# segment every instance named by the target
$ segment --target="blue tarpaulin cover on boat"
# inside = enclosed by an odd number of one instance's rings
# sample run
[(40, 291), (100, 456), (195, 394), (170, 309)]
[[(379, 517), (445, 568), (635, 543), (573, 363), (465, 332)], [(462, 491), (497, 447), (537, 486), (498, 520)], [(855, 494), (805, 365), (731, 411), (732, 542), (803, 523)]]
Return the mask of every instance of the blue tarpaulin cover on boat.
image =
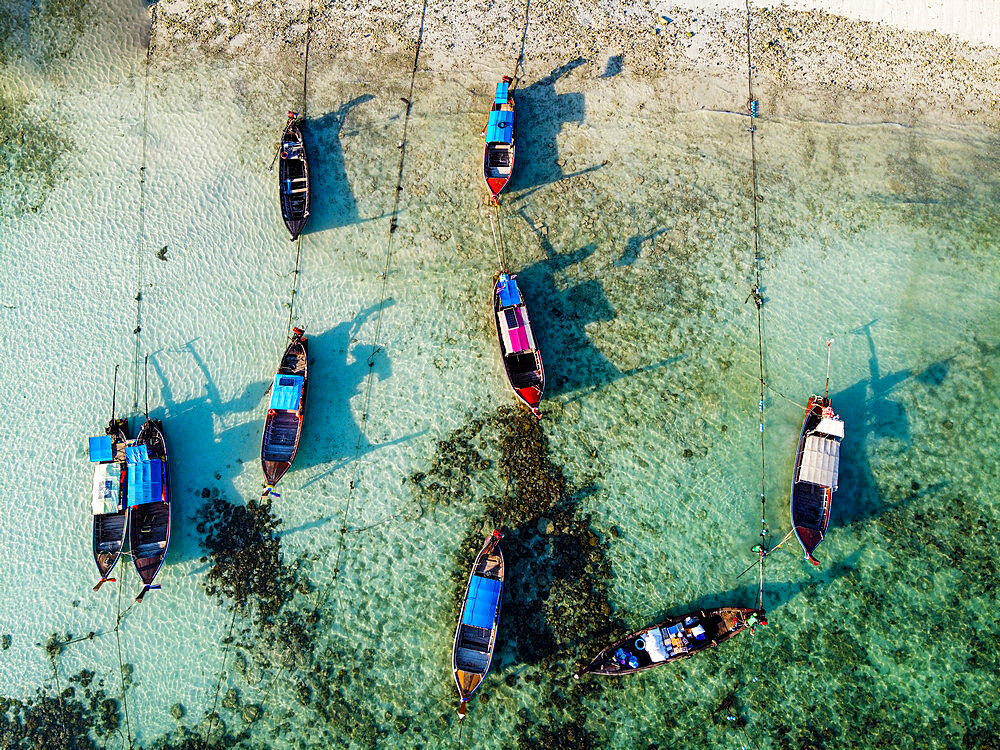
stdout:
[(509, 111), (492, 111), (489, 116), (485, 139), (487, 143), (501, 142), (502, 143), (512, 143), (514, 119), (514, 113)]
[(510, 82), (506, 81), (503, 81), (497, 84), (495, 99), (495, 103), (499, 104), (503, 104), (507, 102)]
[(502, 584), (497, 580), (474, 575), (471, 579), (470, 586), (462, 619), (462, 624), (489, 629), (493, 627)]
[(504, 308), (522, 304), (521, 297), (516, 282), (515, 278), (507, 274), (501, 274), (498, 280), (498, 290), (500, 298), (501, 307)]
[(113, 457), (112, 442), (110, 435), (91, 437), (89, 440), (90, 462), (100, 462), (111, 461)]
[(132, 506), (145, 503), (160, 501), (163, 499), (163, 491), (162, 482), (163, 474), (162, 461), (157, 458), (152, 460), (145, 460), (129, 465), (127, 487), (127, 505)]
[(124, 448), (127, 462), (129, 465), (141, 463), (148, 460), (148, 453), (146, 445), (141, 444), (139, 445), (131, 445)]
[(273, 410), (285, 410), (298, 411), (304, 382), (303, 376), (278, 374), (274, 380), (269, 408)]

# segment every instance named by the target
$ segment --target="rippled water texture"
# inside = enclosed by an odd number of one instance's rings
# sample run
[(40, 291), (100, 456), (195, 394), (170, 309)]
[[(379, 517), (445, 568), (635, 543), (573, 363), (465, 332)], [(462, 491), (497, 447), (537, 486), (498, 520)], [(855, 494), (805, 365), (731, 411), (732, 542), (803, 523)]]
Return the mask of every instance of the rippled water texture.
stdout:
[[(698, 84), (732, 106), (700, 109), (697, 88), (676, 99), (677, 80), (625, 55), (526, 57), (517, 91), (518, 165), (499, 212), (507, 260), (527, 299), (549, 378), (540, 424), (517, 407), (503, 380), (489, 306), (496, 257), (480, 170), (481, 130), (493, 85), (509, 64), (455, 69), (439, 47), (422, 52), (410, 93), (414, 38), (366, 61), (363, 47), (348, 56), (329, 27), (313, 43), (304, 133), (313, 161), (313, 212), (298, 256), (279, 219), (271, 161), (286, 109), (301, 109), (301, 51), (256, 58), (240, 46), (271, 27), (199, 27), (215, 6), (159, 6), (147, 81), (148, 8), (46, 1), (0, 4), (0, 337), (0, 467), (1, 745), (31, 731), (52, 747), (187, 747), (456, 747), (459, 733), (450, 658), (461, 593), (476, 550), (493, 526), (504, 524), (507, 577), (494, 668), (470, 706), (463, 747), (940, 747), (995, 747), (996, 610), (1000, 362), (999, 165), (996, 130), (904, 118), (822, 117), (783, 89), (762, 87), (757, 137), (766, 378), (766, 520), (774, 543), (788, 531), (787, 491), (804, 400), (824, 387), (825, 340), (833, 338), (830, 396), (848, 426), (833, 519), (814, 571), (793, 541), (768, 558), (765, 599), (770, 625), (692, 660), (619, 681), (571, 677), (577, 666), (622, 632), (701, 605), (753, 605), (757, 585), (749, 566), (760, 525), (757, 327), (752, 303), (750, 148), (740, 79)], [(171, 457), (174, 531), (159, 590), (131, 608), (139, 584), (129, 562), (95, 595), (86, 441), (110, 416), (113, 366), (120, 364), (117, 413), (142, 418), (144, 354), (149, 353), (149, 415), (163, 420)], [(259, 443), (268, 389), (290, 322), (308, 328), (312, 360), (305, 438), (271, 505), (259, 505)], [(503, 61), (516, 59), (519, 32), (504, 41)], [(305, 8), (274, 21), (295, 31)]]

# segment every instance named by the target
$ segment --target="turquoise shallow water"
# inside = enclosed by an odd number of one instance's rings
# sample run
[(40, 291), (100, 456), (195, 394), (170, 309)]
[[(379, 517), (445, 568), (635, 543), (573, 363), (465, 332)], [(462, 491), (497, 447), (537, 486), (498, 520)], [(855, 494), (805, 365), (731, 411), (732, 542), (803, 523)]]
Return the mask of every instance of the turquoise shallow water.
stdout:
[[(155, 49), (146, 99), (144, 9), (126, 8), (126, 34), (96, 6), (38, 5), (31, 38), (15, 19), (3, 50), (0, 276), (3, 280), (0, 479), (8, 490), (1, 511), (0, 670), (7, 700), (64, 694), (61, 701), (6, 706), (2, 730), (28, 715), (90, 730), (97, 747), (266, 746), (439, 747), (459, 744), (449, 652), (471, 551), (500, 518), (506, 521), (508, 578), (494, 669), (472, 703), (461, 741), (468, 747), (992, 747), (998, 738), (987, 685), (997, 670), (995, 568), (998, 400), (997, 135), (982, 127), (811, 122), (786, 103), (758, 124), (767, 377), (775, 391), (798, 403), (823, 387), (826, 339), (834, 338), (831, 395), (848, 428), (833, 521), (814, 572), (791, 543), (768, 559), (765, 599), (771, 625), (691, 661), (619, 682), (569, 679), (577, 665), (620, 632), (694, 606), (753, 603), (755, 580), (735, 577), (749, 563), (760, 523), (756, 319), (745, 299), (752, 278), (747, 120), (727, 113), (677, 109), (664, 82), (573, 60), (546, 67), (527, 60), (519, 93), (519, 167), (500, 214), (508, 260), (529, 300), (550, 383), (540, 426), (518, 416), (500, 370), (488, 304), (495, 258), (479, 168), (479, 134), (496, 69), (462, 77), (430, 62), (416, 73), (395, 231), (390, 233), (412, 56), (390, 72), (319, 66), (306, 120), (317, 194), (299, 265), (278, 218), (269, 163), (285, 109), (297, 106), (297, 65)], [(175, 529), (161, 590), (130, 610), (136, 576), (93, 595), (86, 440), (108, 417), (113, 365), (120, 364), (119, 413), (142, 413), (141, 355), (150, 353), (150, 415), (163, 420), (172, 457)], [(230, 598), (207, 593), (219, 560), (208, 555), (204, 525), (221, 501), (242, 505), (259, 491), (258, 448), (267, 388), (292, 314), (311, 334), (312, 378), (304, 444), (273, 505), (282, 566), (257, 569), (280, 576), (286, 595), (266, 618), (248, 576), (250, 610), (232, 614)], [(775, 392), (766, 400), (767, 525), (778, 539), (788, 530), (787, 487), (802, 412)], [(49, 635), (65, 640), (96, 635), (46, 652)]]

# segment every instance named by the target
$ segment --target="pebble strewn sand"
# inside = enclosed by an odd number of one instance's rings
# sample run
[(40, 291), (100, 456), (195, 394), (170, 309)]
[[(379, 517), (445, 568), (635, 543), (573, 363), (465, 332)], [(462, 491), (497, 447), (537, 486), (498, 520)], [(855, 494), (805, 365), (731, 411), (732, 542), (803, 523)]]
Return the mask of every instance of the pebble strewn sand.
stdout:
[[(782, 6), (752, 10), (752, 34), (755, 81), (764, 114), (838, 121), (890, 120), (911, 123), (928, 117), (936, 122), (975, 122), (995, 127), (1000, 120), (1000, 56), (995, 48), (970, 44), (955, 37), (929, 31), (909, 31), (880, 23), (852, 20), (815, 10), (795, 11)], [(530, 4), (521, 77), (529, 82), (580, 56), (587, 61), (577, 75), (606, 75), (612, 70), (654, 83), (658, 95), (675, 99), (678, 109), (741, 109), (746, 101), (746, 13), (740, 9), (724, 8), (702, 11), (678, 7), (653, 9), (647, 2), (603, 2), (589, 8), (571, 3), (536, 3)], [(158, 4), (154, 39), (158, 56), (187, 55), (190, 47), (200, 47), (204, 54), (261, 65), (289, 63), (303, 54), (309, 6), (303, 2), (256, 6), (170, 0)], [(341, 78), (369, 81), (408, 74), (420, 28), (421, 4), (367, 3), (314, 4), (309, 73), (320, 79), (335, 69)], [(520, 52), (525, 5), (485, 3), (470, 10), (465, 2), (429, 3), (424, 20), (419, 71), (468, 77), (470, 83), (513, 71)]]

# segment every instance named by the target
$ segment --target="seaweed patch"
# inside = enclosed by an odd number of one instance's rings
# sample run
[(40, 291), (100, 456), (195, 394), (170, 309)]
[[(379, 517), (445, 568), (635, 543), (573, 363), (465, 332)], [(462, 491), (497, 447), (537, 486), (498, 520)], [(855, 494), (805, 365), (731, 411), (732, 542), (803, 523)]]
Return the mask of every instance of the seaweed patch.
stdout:
[[(198, 512), (198, 533), (204, 533), (211, 564), (204, 583), (206, 593), (231, 601), (241, 615), (253, 618), (259, 626), (274, 624), (277, 615), (295, 593), (296, 582), (293, 570), (284, 563), (280, 541), (276, 533), (281, 521), (272, 513), (270, 501), (251, 500), (245, 505), (236, 505), (221, 497), (215, 497)], [(206, 488), (201, 494), (206, 500), (212, 493)]]
[[(219, 707), (248, 733), (250, 726), (269, 713), (269, 730), (276, 736), (287, 736), (333, 746), (347, 738), (359, 747), (373, 747), (384, 731), (369, 711), (347, 696), (350, 684), (366, 682), (360, 668), (343, 666), (353, 662), (350, 655), (321, 645), (328, 628), (320, 606), (306, 596), (313, 592), (300, 559), (286, 564), (277, 532), (282, 521), (273, 514), (270, 500), (248, 502), (245, 506), (232, 504), (208, 487), (200, 493), (208, 502), (199, 513), (199, 533), (205, 533), (210, 567), (204, 584), (206, 593), (232, 605), (246, 620), (232, 639), (231, 669), (246, 684), (246, 696), (231, 685), (220, 691)], [(276, 710), (276, 705), (296, 705), (294, 713)], [(226, 724), (218, 715), (209, 726)]]
[(0, 697), (0, 747), (95, 748), (103, 747), (111, 736), (117, 733), (120, 721), (118, 700), (108, 696), (101, 687), (90, 685), (94, 674), (84, 671), (69, 678), (69, 685), (61, 691), (38, 688), (33, 696), (25, 700)]
[(48, 195), (54, 188), (63, 171), (62, 157), (74, 146), (60, 123), (34, 114), (28, 98), (0, 89), (0, 193), (4, 198), (0, 203), (0, 219), (40, 210)]
[[(598, 477), (585, 477), (579, 487), (571, 487), (560, 466), (553, 461), (541, 422), (524, 409), (505, 405), (484, 418), (472, 417), (440, 443), (428, 471), (411, 476), (414, 492), (429, 503), (458, 501), (469, 496), (473, 484), (490, 484), (504, 489), (487, 494), (483, 502), (483, 512), (457, 549), (453, 571), (453, 617), (456, 622), (470, 565), (483, 542), (484, 530), (492, 524), (503, 528), (506, 571), (501, 620), (496, 647), (505, 660), (513, 653), (513, 664), (570, 669), (562, 660), (576, 660), (593, 641), (604, 637), (615, 628), (607, 598), (607, 582), (612, 577), (604, 543), (590, 528), (590, 518), (577, 510), (581, 498), (593, 491)], [(539, 714), (520, 724), (522, 747), (589, 747), (592, 740), (568, 704), (576, 704), (585, 687), (571, 686), (568, 699), (547, 680), (547, 697), (539, 701)], [(521, 679), (511, 670), (500, 670), (495, 679), (513, 687), (519, 679), (537, 682), (537, 669), (530, 669)], [(477, 699), (488, 700), (489, 690), (485, 685)], [(499, 454), (495, 461), (486, 457), (496, 450)]]
[(33, 57), (43, 64), (50, 64), (66, 58), (70, 55), (92, 16), (92, 10), (87, 1), (63, 0), (40, 0), (30, 5), (28, 27), (29, 48)]

